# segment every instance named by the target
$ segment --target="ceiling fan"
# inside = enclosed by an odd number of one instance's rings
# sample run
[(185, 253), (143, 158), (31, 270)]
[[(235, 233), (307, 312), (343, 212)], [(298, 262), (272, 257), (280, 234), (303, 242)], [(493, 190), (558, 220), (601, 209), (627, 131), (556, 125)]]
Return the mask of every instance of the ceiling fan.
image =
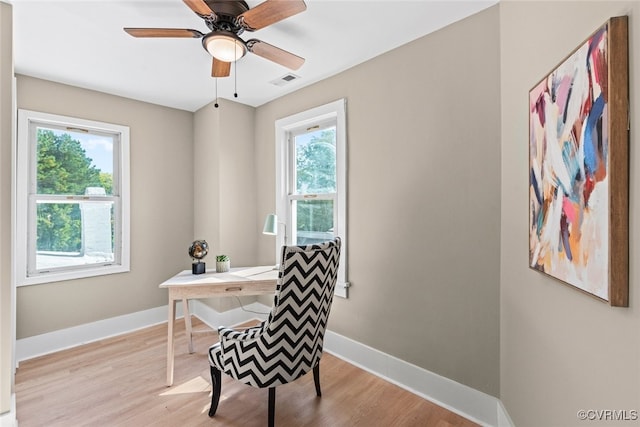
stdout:
[(301, 57), (257, 39), (251, 39), (246, 42), (238, 36), (245, 31), (252, 32), (263, 28), (306, 10), (306, 5), (303, 0), (267, 0), (250, 9), (246, 2), (241, 0), (183, 0), (186, 5), (204, 20), (210, 32), (206, 34), (194, 29), (154, 28), (124, 28), (125, 32), (135, 37), (150, 38), (201, 38), (203, 47), (213, 56), (212, 71), (212, 77), (229, 77), (231, 63), (240, 59), (248, 52), (252, 53), (291, 69), (296, 70), (302, 66), (305, 60)]

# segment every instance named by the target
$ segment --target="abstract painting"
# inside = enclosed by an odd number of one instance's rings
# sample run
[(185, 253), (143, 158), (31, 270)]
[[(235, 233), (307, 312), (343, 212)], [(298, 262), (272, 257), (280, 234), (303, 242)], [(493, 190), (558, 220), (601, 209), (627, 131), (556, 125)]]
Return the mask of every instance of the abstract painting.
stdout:
[(529, 91), (529, 266), (615, 306), (628, 306), (628, 156), (629, 134), (628, 89), (628, 41), (627, 16), (612, 18), (595, 32), (559, 65)]

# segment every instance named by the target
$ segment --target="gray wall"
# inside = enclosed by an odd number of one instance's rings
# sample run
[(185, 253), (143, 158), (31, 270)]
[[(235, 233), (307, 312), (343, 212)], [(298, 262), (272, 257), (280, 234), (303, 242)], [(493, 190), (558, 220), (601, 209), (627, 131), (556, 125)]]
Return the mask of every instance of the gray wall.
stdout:
[(11, 409), (11, 397), (13, 378), (12, 373), (13, 323), (11, 269), (11, 192), (12, 103), (13, 58), (12, 51), (12, 6), (0, 1), (0, 414), (7, 412)]
[[(577, 410), (640, 410), (640, 293), (638, 287), (637, 253), (640, 248), (640, 231), (635, 220), (640, 212), (638, 196), (640, 153), (637, 149), (640, 116), (637, 112), (640, 101), (637, 79), (640, 62), (637, 54), (640, 43), (640, 1), (564, 2), (504, 2), (500, 5), (502, 76), (501, 94), (502, 124), (501, 302), (501, 377), (500, 397), (517, 426), (558, 426), (587, 425), (578, 419)], [(631, 105), (630, 182), (630, 308), (613, 308), (528, 268), (528, 220), (527, 211), (528, 187), (528, 91), (543, 77), (610, 17), (629, 14), (630, 34), (630, 101)], [(631, 423), (593, 421), (591, 425), (638, 425), (638, 421)]]
[[(210, 247), (210, 252), (205, 260), (207, 267), (215, 269), (215, 255), (225, 254), (230, 257), (232, 267), (255, 265), (257, 261), (257, 252), (256, 241), (262, 237), (258, 224), (256, 209), (256, 185), (254, 143), (254, 132), (255, 108), (221, 99), (219, 109), (211, 103), (194, 113), (194, 189), (195, 193), (194, 206), (194, 237), (206, 239)], [(211, 298), (204, 302), (220, 312), (237, 306), (235, 298)], [(255, 301), (255, 297), (242, 298), (245, 303)]]
[(18, 108), (34, 110), (130, 126), (130, 151), (131, 271), (127, 273), (38, 285), (24, 286), (17, 289), (17, 339), (165, 305), (167, 292), (159, 289), (158, 285), (181, 269), (188, 268), (189, 258), (187, 252), (193, 233), (193, 113), (187, 112), (19, 75), (17, 82)]
[[(257, 167), (258, 213), (274, 212), (275, 120), (343, 97), (347, 99), (348, 145), (348, 229), (349, 253), (348, 276), (351, 286), (348, 299), (335, 298), (329, 326), (335, 332), (497, 397), (499, 384), (499, 266), (500, 198), (499, 9), (494, 7), (328, 79), (257, 108), (255, 134)], [(260, 262), (275, 262), (273, 240), (260, 240)]]

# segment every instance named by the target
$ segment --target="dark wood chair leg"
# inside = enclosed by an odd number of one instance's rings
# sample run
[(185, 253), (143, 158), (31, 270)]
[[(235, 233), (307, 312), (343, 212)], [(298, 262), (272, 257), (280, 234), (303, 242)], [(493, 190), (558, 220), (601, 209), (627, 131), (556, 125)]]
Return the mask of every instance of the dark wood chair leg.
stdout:
[(274, 427), (275, 423), (275, 387), (271, 387), (269, 388), (268, 411), (268, 427)]
[(217, 410), (221, 392), (221, 371), (215, 367), (211, 366), (210, 371), (211, 371), (212, 385), (212, 397), (210, 410), (208, 416), (213, 417)]
[(320, 397), (322, 396), (321, 391), (320, 380), (319, 367), (320, 369), (319, 362), (313, 369), (313, 373), (315, 386), (316, 390), (317, 396)]

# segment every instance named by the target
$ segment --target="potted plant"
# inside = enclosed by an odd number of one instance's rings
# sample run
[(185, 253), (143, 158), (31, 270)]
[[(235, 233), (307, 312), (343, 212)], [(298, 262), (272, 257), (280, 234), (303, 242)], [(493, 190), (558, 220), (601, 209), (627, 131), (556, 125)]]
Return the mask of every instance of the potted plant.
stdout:
[(229, 256), (225, 255), (217, 255), (216, 258), (216, 271), (219, 272), (225, 272), (229, 271), (230, 267), (230, 260)]

